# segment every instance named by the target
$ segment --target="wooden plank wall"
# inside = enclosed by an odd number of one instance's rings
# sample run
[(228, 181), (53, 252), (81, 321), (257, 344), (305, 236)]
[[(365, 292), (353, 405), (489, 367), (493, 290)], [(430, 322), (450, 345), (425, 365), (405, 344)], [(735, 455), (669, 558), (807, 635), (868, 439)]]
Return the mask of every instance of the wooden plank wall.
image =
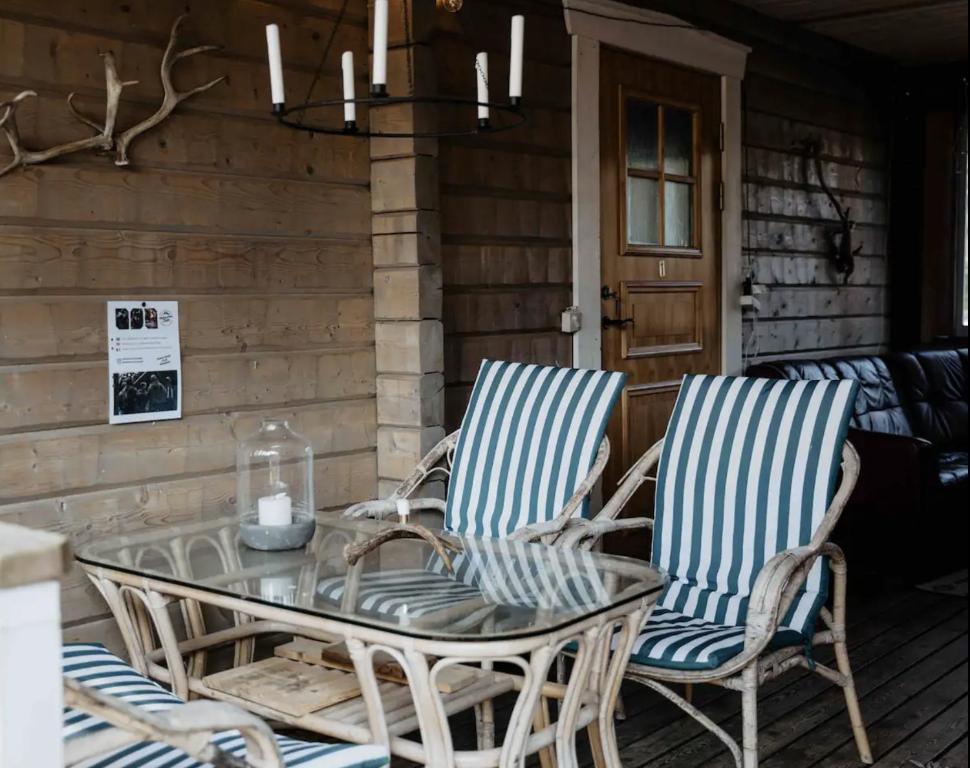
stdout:
[(434, 49), (439, 92), (468, 98), (475, 95), (474, 58), (477, 50), (489, 51), (490, 96), (499, 100), (507, 98), (509, 21), (514, 12), (527, 15), (524, 91), (530, 121), (524, 126), (493, 136), (445, 140), (439, 143), (445, 345), (446, 429), (457, 428), (482, 357), (568, 365), (572, 362), (570, 338), (559, 331), (559, 313), (571, 303), (571, 132), (570, 43), (564, 25), (561, 3), (542, 0), (499, 1), (468, 3), (458, 15), (439, 14)]
[[(744, 108), (744, 206), (743, 243), (746, 264), (755, 281), (766, 286), (769, 292), (761, 297), (761, 313), (743, 323), (747, 363), (759, 358), (834, 356), (882, 351), (889, 342), (887, 245), (888, 221), (888, 125), (877, 102), (847, 73), (821, 73), (813, 78), (778, 67), (776, 58), (760, 54), (756, 47), (743, 88)], [(825, 179), (855, 220), (854, 243), (863, 246), (847, 285), (827, 260), (826, 230), (838, 225), (836, 212), (825, 194), (810, 163), (807, 168), (798, 145), (809, 136), (820, 141)]]
[[(745, 350), (750, 357), (819, 356), (880, 351), (888, 342), (888, 124), (877, 96), (836, 43), (785, 35), (786, 27), (766, 22), (751, 34), (747, 16), (739, 21), (715, 3), (692, 20), (753, 46), (744, 87), (744, 256), (755, 280), (769, 287), (759, 319), (744, 322)], [(508, 16), (518, 11), (527, 14), (527, 59), (525, 84), (531, 122), (524, 128), (486, 138), (442, 141), (440, 145), (447, 428), (457, 427), (479, 362), (483, 356), (566, 363), (571, 359), (569, 338), (558, 332), (559, 312), (571, 303), (570, 234), (570, 51), (559, 2), (512, 2), (468, 3), (458, 16), (440, 15), (434, 50), (441, 93), (473, 95), (473, 52), (489, 50), (492, 93), (505, 93)], [(864, 246), (847, 286), (826, 261), (825, 229), (836, 224), (836, 215), (811, 168), (806, 177), (797, 143), (810, 135), (821, 141), (826, 178), (857, 221), (855, 240)], [(678, 3), (643, 2), (671, 13), (687, 12)]]
[[(132, 146), (133, 167), (119, 170), (106, 158), (80, 154), (0, 178), (0, 520), (62, 531), (78, 543), (123, 530), (165, 525), (233, 509), (235, 443), (268, 415), (288, 417), (315, 444), (317, 503), (337, 507), (374, 494), (376, 425), (368, 146), (365, 140), (311, 138), (277, 126), (268, 115), (264, 25), (272, 19), (282, 26), (289, 93), (304, 94), (340, 5), (339, 0), (207, 0), (185, 24), (186, 45), (211, 41), (224, 50), (180, 63), (175, 80), (182, 88), (226, 72), (228, 83), (182, 105), (174, 116)], [(23, 0), (0, 0), (0, 96), (30, 87), (41, 95), (21, 112), (24, 140), (41, 147), (85, 134), (69, 117), (63, 100), (74, 89), (89, 113), (103, 109), (101, 50), (114, 49), (122, 77), (142, 81), (124, 92), (120, 120), (123, 124), (153, 111), (160, 98), (158, 64), (171, 22), (186, 6), (176, 0), (147, 0), (40, 3)], [(184, 419), (145, 425), (107, 426), (104, 301), (113, 297), (177, 298), (181, 307)], [(71, 637), (93, 637), (108, 630), (104, 605), (76, 571), (65, 583), (63, 617)], [(353, 9), (334, 49), (353, 48), (360, 62), (367, 60), (366, 8)], [(338, 82), (328, 73), (320, 88), (335, 88)]]

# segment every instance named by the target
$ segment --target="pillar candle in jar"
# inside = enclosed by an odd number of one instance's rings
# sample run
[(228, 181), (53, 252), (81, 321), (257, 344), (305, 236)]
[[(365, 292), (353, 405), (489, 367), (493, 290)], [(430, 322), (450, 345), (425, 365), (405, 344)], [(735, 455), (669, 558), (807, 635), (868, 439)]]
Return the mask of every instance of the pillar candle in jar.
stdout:
[(285, 102), (285, 95), (279, 28), (277, 24), (268, 24), (266, 28), (267, 47), (270, 73), (271, 99), (274, 106), (282, 106)]
[(410, 501), (407, 499), (398, 499), (396, 502), (396, 508), (399, 520), (403, 525), (409, 522), (410, 508)]
[(356, 122), (355, 86), (353, 69), (354, 67), (354, 59), (352, 51), (345, 51), (342, 55), (342, 68), (344, 103), (344, 119), (346, 123)]
[(487, 52), (479, 52), (476, 57), (476, 61), (475, 66), (476, 70), (478, 113), (478, 117), (480, 121), (489, 119), (489, 107), (486, 105), (489, 100), (488, 75), (488, 56)]
[(258, 524), (265, 526), (292, 525), (292, 505), (291, 498), (285, 493), (258, 498)]
[(511, 100), (522, 98), (523, 51), (524, 39), (524, 15), (514, 15), (511, 20), (511, 39), (509, 85), (509, 96)]

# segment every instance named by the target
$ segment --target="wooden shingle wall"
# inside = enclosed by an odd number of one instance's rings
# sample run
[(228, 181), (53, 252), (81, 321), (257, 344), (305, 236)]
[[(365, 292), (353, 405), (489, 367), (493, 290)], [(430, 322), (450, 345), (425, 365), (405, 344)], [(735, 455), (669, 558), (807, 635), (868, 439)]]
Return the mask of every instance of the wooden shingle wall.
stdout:
[[(286, 416), (315, 445), (317, 502), (327, 508), (374, 496), (376, 427), (368, 143), (361, 139), (311, 137), (278, 127), (269, 115), (264, 25), (273, 20), (281, 25), (288, 93), (303, 98), (339, 9), (340, 0), (206, 0), (184, 24), (185, 44), (217, 43), (225, 49), (178, 63), (174, 80), (182, 89), (224, 73), (229, 82), (181, 105), (173, 116), (132, 145), (132, 167), (117, 169), (109, 159), (83, 153), (0, 177), (0, 520), (64, 532), (77, 544), (111, 533), (226, 513), (234, 507), (234, 445), (266, 416)], [(156, 109), (161, 92), (157, 68), (170, 25), (187, 4), (169, 0), (50, 2), (0, 0), (0, 100), (29, 87), (40, 95), (20, 110), (24, 143), (40, 148), (87, 134), (69, 115), (64, 99), (72, 89), (88, 114), (103, 111), (103, 68), (97, 53), (112, 49), (122, 77), (141, 81), (124, 91), (119, 121), (123, 127)], [(181, 310), (184, 419), (154, 424), (107, 426), (105, 301), (115, 297), (177, 299)], [(71, 636), (93, 637), (108, 630), (104, 605), (76, 569), (65, 583), (63, 618)], [(352, 7), (334, 49), (354, 49), (358, 62), (367, 62), (366, 9)], [(339, 86), (329, 73), (318, 86), (322, 92)], [(5, 142), (0, 147), (0, 166), (8, 157)]]
[[(760, 296), (761, 310), (756, 319), (746, 314), (744, 339), (746, 360), (785, 357), (830, 356), (881, 351), (889, 341), (887, 245), (888, 221), (888, 124), (873, 97), (845, 73), (811, 77), (781, 70), (755, 50), (744, 85), (744, 128), (743, 132), (744, 202), (743, 240), (745, 261), (754, 281), (766, 286), (769, 292)], [(820, 142), (822, 166), (827, 182), (855, 222), (853, 246), (862, 245), (847, 285), (829, 262), (827, 232), (838, 227), (837, 213), (821, 187), (813, 164), (804, 160), (800, 144), (809, 137)]]
[(559, 331), (560, 312), (571, 303), (571, 130), (570, 45), (560, 3), (535, 0), (493, 2), (468, 2), (458, 15), (439, 14), (434, 48), (438, 92), (467, 98), (475, 96), (474, 59), (477, 50), (489, 51), (490, 98), (506, 101), (508, 89), (509, 22), (514, 13), (526, 14), (524, 94), (529, 120), (524, 126), (491, 136), (445, 140), (439, 142), (447, 429), (458, 426), (482, 357), (567, 365), (571, 364), (571, 339)]

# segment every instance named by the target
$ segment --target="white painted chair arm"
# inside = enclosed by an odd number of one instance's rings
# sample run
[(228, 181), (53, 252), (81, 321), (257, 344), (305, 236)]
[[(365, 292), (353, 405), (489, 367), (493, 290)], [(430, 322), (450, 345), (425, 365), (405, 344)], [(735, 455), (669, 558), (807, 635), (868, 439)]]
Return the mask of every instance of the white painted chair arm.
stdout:
[[(396, 500), (409, 498), (414, 491), (430, 479), (435, 479), (438, 475), (444, 482), (450, 478), (452, 453), (456, 445), (460, 431), (456, 430), (437, 443), (423, 458), (408, 477), (385, 499), (365, 501), (351, 505), (344, 513), (344, 517), (359, 518), (363, 517), (379, 519), (396, 512)], [(412, 498), (411, 509), (428, 509), (444, 513), (445, 509), (445, 501), (435, 498)]]
[[(353, 505), (344, 512), (343, 516), (351, 518), (366, 518), (381, 519), (396, 514), (397, 506), (396, 507), (397, 498), (391, 499), (375, 500), (360, 502)], [(432, 510), (444, 514), (446, 506), (443, 500), (432, 498), (410, 499), (410, 510)]]
[(603, 536), (609, 533), (645, 528), (652, 529), (654, 524), (653, 518), (637, 518), (605, 519), (596, 518), (588, 521), (580, 521), (565, 532), (561, 538), (557, 541), (557, 545), (565, 548), (574, 547), (590, 548)]
[[(70, 678), (64, 678), (64, 705), (98, 717), (116, 727), (67, 741), (65, 745), (65, 765), (72, 765), (132, 743), (147, 741), (163, 743), (182, 750), (195, 760), (229, 768), (248, 766), (255, 768), (283, 768), (284, 764), (273, 731), (261, 719), (231, 704), (211, 701), (193, 701), (161, 712), (149, 713), (131, 704), (85, 686)], [(210, 742), (215, 733), (228, 730), (238, 730), (246, 743), (247, 757), (245, 761), (224, 752)]]
[(756, 579), (749, 599), (745, 639), (745, 650), (756, 646), (759, 653), (770, 641), (799, 590), (804, 584), (809, 572), (817, 559), (822, 553), (822, 549), (803, 546), (782, 551), (774, 556), (763, 566)]

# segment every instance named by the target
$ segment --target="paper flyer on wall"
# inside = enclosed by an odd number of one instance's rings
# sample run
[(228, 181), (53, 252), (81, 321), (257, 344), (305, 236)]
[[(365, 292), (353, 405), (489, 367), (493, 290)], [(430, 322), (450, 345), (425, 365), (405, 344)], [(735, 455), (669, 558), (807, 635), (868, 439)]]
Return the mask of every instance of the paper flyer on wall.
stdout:
[(181, 367), (178, 308), (177, 301), (129, 301), (107, 301), (109, 411), (111, 424), (118, 424), (181, 418)]

